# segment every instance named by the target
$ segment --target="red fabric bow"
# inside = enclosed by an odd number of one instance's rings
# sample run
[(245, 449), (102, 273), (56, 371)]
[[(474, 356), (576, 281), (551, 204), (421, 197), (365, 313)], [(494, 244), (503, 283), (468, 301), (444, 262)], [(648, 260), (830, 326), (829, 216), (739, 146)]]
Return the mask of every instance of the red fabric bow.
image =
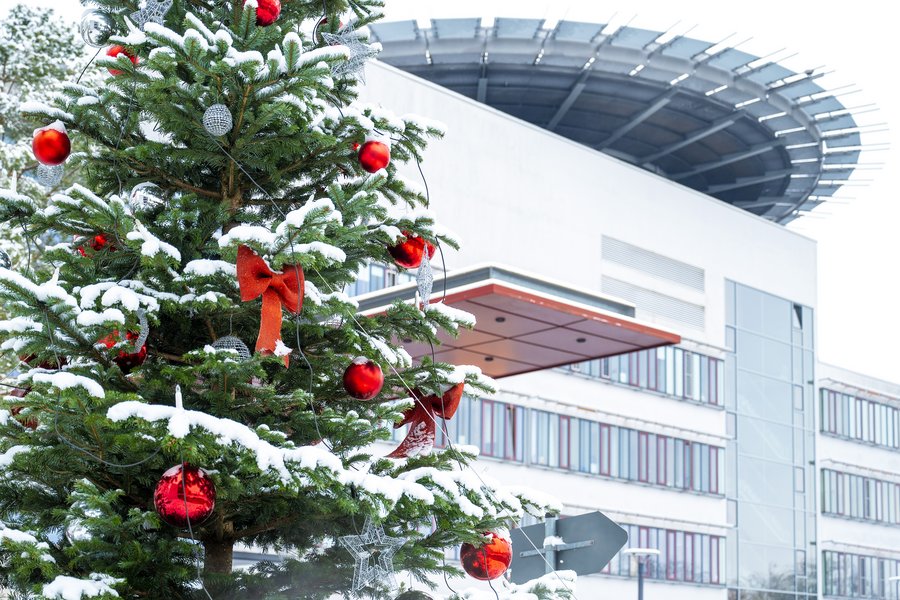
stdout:
[[(274, 353), (278, 341), (280, 341), (283, 316), (282, 307), (295, 314), (299, 314), (302, 308), (304, 289), (304, 273), (299, 265), (285, 266), (283, 272), (275, 272), (268, 265), (254, 250), (242, 244), (238, 249), (237, 266), (237, 274), (242, 302), (250, 301), (262, 296), (262, 305), (259, 334), (256, 344), (256, 351), (263, 353)], [(289, 356), (284, 356), (285, 367), (289, 365)]]
[(433, 395), (425, 395), (417, 389), (413, 390), (415, 402), (414, 406), (404, 412), (402, 421), (394, 425), (395, 429), (409, 424), (407, 436), (396, 449), (387, 456), (393, 458), (406, 458), (420, 453), (424, 450), (430, 450), (434, 445), (436, 434), (436, 418), (442, 418), (448, 420), (452, 418), (459, 406), (463, 393), (464, 383), (458, 383), (449, 389), (440, 397)]

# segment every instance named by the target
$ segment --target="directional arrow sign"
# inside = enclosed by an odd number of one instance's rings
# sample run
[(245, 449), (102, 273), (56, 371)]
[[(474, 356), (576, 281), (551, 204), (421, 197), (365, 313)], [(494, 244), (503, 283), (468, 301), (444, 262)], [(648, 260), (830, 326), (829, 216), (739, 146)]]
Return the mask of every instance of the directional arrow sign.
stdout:
[[(511, 535), (513, 550), (513, 558), (511, 566), (511, 578), (513, 583), (524, 583), (554, 570), (573, 570), (579, 575), (595, 573), (603, 569), (622, 547), (626, 544), (628, 536), (626, 531), (599, 511), (578, 516), (561, 519), (549, 518), (545, 523), (512, 530)], [(549, 543), (545, 548), (544, 541), (549, 538), (557, 543)]]

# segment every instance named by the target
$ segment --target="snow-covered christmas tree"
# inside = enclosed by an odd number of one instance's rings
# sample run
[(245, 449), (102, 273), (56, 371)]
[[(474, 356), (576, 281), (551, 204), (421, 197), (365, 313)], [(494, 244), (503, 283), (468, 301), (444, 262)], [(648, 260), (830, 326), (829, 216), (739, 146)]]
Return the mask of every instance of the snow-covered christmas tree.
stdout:
[[(434, 121), (355, 102), (358, 74), (377, 49), (367, 43), (365, 25), (379, 16), (377, 0), (92, 0), (81, 35), (102, 48), (91, 68), (109, 72), (101, 86), (65, 83), (62, 94), (20, 107), (35, 122), (34, 154), (45, 166), (81, 167), (88, 178), (45, 201), (13, 190), (0, 191), (0, 220), (22, 222), (26, 236), (55, 240), (39, 259), (0, 268), (0, 297), (10, 317), (0, 324), (3, 353), (18, 360), (18, 373), (8, 377), (0, 411), (0, 587), (21, 598), (247, 599), (355, 597), (396, 598), (392, 569), (407, 571), (420, 590), (445, 569), (444, 551), (468, 542), (476, 562), (485, 558), (492, 535), (514, 525), (527, 510), (540, 516), (557, 508), (539, 494), (492, 485), (469, 467), (473, 451), (461, 446), (433, 452), (434, 430), (452, 415), (462, 393), (489, 393), (492, 384), (475, 367), (412, 361), (398, 340), (411, 339), (438, 344), (436, 332), (471, 325), (471, 317), (428, 299), (429, 261), (436, 245), (455, 246), (434, 221), (425, 195), (396, 172), (396, 163), (420, 160), (427, 140), (443, 133)], [(423, 297), (415, 304), (398, 303), (376, 317), (362, 317), (344, 290), (367, 261), (392, 262), (420, 272)], [(246, 570), (233, 570), (234, 547), (256, 547), (279, 557)], [(568, 598), (570, 586), (541, 582), (521, 590), (525, 597)], [(400, 422), (408, 426), (408, 436), (390, 455), (377, 445)], [(74, 139), (91, 149), (68, 155)]]

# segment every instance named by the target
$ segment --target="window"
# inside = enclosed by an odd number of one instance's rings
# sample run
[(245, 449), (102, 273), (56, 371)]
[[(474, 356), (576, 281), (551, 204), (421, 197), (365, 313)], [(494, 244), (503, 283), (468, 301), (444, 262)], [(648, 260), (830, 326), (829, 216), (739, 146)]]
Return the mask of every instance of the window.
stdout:
[(895, 582), (889, 579), (900, 575), (900, 559), (857, 555), (831, 551), (823, 551), (823, 573), (824, 597), (895, 599), (899, 597)]
[(884, 481), (853, 474), (839, 472), (829, 469), (822, 469), (822, 513), (896, 525), (900, 524), (900, 482)]
[(900, 409), (894, 406), (829, 390), (823, 388), (821, 396), (821, 431), (841, 437), (889, 448), (900, 448)]
[(613, 382), (654, 391), (678, 398), (716, 406), (723, 405), (724, 387), (724, 362), (716, 358), (684, 350), (680, 348), (667, 347), (648, 350), (643, 350), (619, 356), (580, 363), (566, 367), (569, 371), (603, 379)]

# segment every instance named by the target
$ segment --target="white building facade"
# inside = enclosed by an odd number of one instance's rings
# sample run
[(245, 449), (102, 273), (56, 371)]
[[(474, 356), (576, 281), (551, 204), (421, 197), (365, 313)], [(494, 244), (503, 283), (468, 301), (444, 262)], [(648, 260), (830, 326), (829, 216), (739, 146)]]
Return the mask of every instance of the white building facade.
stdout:
[[(816, 363), (815, 347), (816, 305), (816, 242), (762, 218), (534, 126), (384, 64), (370, 65), (363, 100), (443, 121), (449, 133), (427, 151), (422, 167), (438, 222), (459, 236), (462, 251), (444, 253), (448, 273), (482, 263), (505, 265), (635, 305), (637, 318), (682, 335), (681, 344), (500, 379), (498, 393), (491, 398), (465, 399), (457, 415), (445, 425), (453, 441), (480, 447), (479, 470), (503, 483), (524, 484), (553, 494), (564, 503), (564, 517), (600, 510), (628, 530), (630, 547), (655, 547), (661, 554), (648, 568), (645, 599), (808, 600), (814, 598), (898, 598), (896, 577), (900, 563), (900, 387)], [(636, 584), (627, 559), (619, 555), (600, 573), (579, 578), (577, 595), (581, 600), (635, 598)], [(385, 286), (384, 272), (377, 266), (360, 280), (361, 291)], [(451, 582), (453, 589), (488, 586), (469, 579)], [(414, 165), (403, 172), (411, 181), (421, 177)]]

